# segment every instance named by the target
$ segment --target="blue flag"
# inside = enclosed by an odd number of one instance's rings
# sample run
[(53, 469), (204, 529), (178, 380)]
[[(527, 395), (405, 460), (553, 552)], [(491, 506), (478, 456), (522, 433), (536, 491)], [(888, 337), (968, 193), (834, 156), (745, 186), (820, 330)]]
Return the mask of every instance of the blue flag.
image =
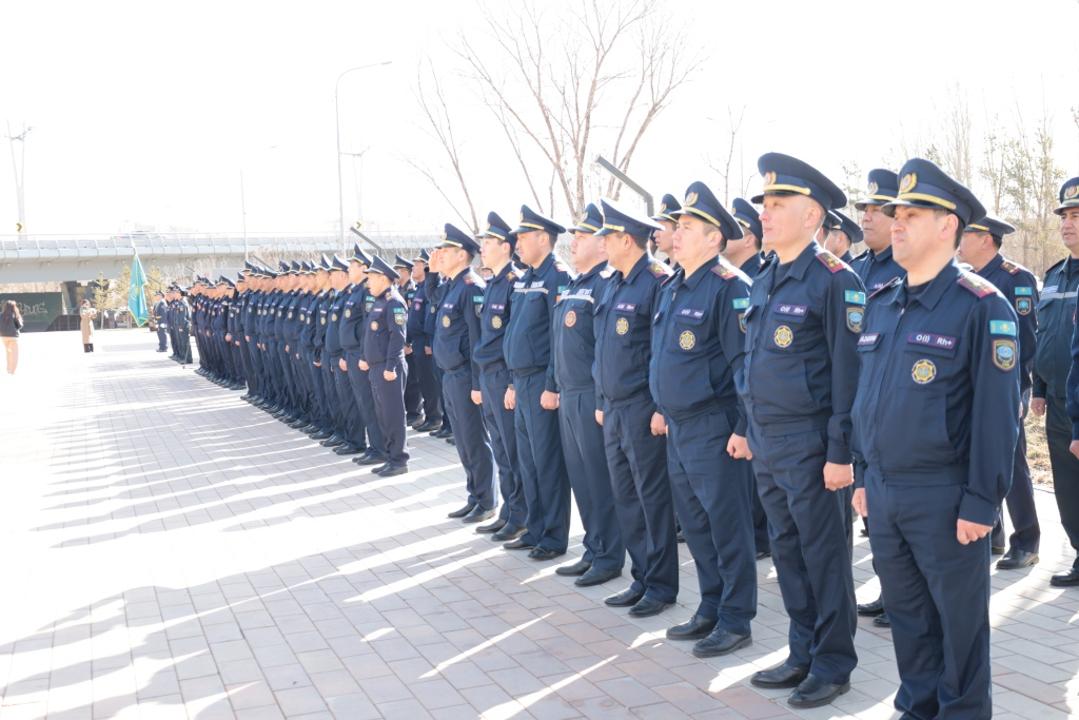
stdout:
[(148, 321), (148, 311), (144, 288), (146, 284), (146, 280), (140, 260), (136, 252), (133, 257), (130, 275), (130, 284), (128, 292), (128, 307), (138, 327), (142, 327)]

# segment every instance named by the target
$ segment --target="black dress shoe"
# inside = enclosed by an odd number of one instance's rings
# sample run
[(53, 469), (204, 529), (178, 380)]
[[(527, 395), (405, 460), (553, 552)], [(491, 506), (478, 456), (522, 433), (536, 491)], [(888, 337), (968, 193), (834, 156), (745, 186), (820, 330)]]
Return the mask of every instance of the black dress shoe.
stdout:
[(354, 446), (348, 444), (337, 447), (334, 448), (333, 452), (338, 455), (343, 456), (360, 454), (364, 451)]
[(765, 670), (759, 671), (752, 676), (750, 682), (756, 687), (776, 689), (789, 688), (796, 688), (808, 676), (808, 669), (791, 666), (785, 662)]
[(670, 627), (666, 632), (667, 639), (674, 640), (698, 640), (708, 637), (715, 627), (717, 621), (713, 618), (711, 619), (703, 617), (698, 614), (694, 614), (687, 622)]
[(878, 616), (873, 619), (873, 626), (881, 628), (890, 628), (891, 626), (890, 620), (888, 614), (885, 612)]
[(680, 528), (676, 533), (676, 541), (679, 543), (684, 543), (687, 541), (686, 540)]
[(445, 426), (441, 426), (440, 429), (430, 434), (435, 438), (444, 439), (452, 435), (452, 430)]
[(353, 462), (359, 465), (364, 466), (383, 464), (387, 461), (384, 456), (378, 453), (369, 450), (361, 456), (353, 459)]
[(766, 550), (756, 552), (755, 557), (757, 561), (772, 557), (771, 556), (771, 551)]
[(991, 546), (991, 555), (995, 556), (1005, 555), (1005, 546)]
[(657, 615), (674, 604), (646, 597), (644, 597), (629, 609), (629, 615), (636, 618), (643, 618)]
[(493, 534), (503, 529), (506, 525), (506, 520), (499, 518), (492, 522), (484, 525), (477, 526), (475, 530), (477, 533), (484, 534)]
[(414, 428), (418, 432), (428, 432), (428, 433), (436, 431), (440, 429), (442, 425), (441, 420), (435, 421), (431, 420), (427, 420)]
[(602, 584), (622, 576), (622, 570), (613, 568), (608, 570), (599, 569), (594, 566), (574, 581), (574, 585), (580, 587), (588, 587)]
[(391, 465), (388, 461), (384, 461), (380, 466), (375, 467), (371, 470), (372, 474), (380, 475), (391, 467)]
[(1039, 561), (1039, 557), (1037, 553), (1030, 552), (1014, 548), (1011, 548), (996, 564), (996, 568), (1001, 570), (1016, 569), (1036, 565)]
[(826, 683), (810, 673), (798, 686), (788, 699), (788, 704), (793, 707), (806, 709), (819, 707), (829, 704), (841, 695), (851, 690), (849, 681), (841, 684)]
[(423, 416), (418, 414), (406, 416), (406, 425), (411, 426), (419, 423), (423, 421)]
[(741, 634), (733, 633), (721, 628), (716, 628), (711, 634), (695, 643), (691, 653), (696, 657), (701, 658), (717, 657), (725, 655), (752, 644), (752, 636), (748, 634)]
[(494, 516), (494, 509), (484, 509), (477, 505), (476, 504), (475, 508), (461, 519), (463, 523), (475, 523), (487, 520)]
[(339, 436), (335, 434), (319, 443), (324, 447), (336, 447), (345, 443), (344, 439)]
[(320, 430), (310, 435), (311, 439), (316, 441), (330, 438), (333, 434), (327, 430)]
[(878, 598), (870, 603), (860, 604), (857, 605), (857, 614), (860, 616), (873, 617), (878, 616), (884, 613), (884, 608), (882, 599), (879, 595)]
[(561, 556), (565, 554), (565, 551), (559, 551), (552, 549), (539, 547), (535, 547), (529, 552), (528, 557), (531, 559), (538, 561), (547, 561)]
[(561, 566), (555, 570), (557, 575), (568, 577), (575, 577), (584, 575), (592, 566), (592, 562), (582, 559), (572, 564)]
[(512, 541), (504, 543), (502, 547), (508, 550), (523, 550), (527, 549), (530, 550), (534, 548), (534, 544), (524, 541), (522, 537), (519, 537)]
[(1079, 569), (1073, 568), (1064, 573), (1053, 575), (1050, 580), (1050, 585), (1056, 587), (1070, 587), (1079, 586)]
[(447, 514), (447, 518), (456, 519), (462, 518), (469, 514), (476, 507), (476, 503), (468, 503), (460, 508)]
[(399, 464), (393, 465), (391, 464), (385, 469), (378, 473), (382, 477), (392, 477), (408, 473), (408, 468), (407, 464)]
[(629, 607), (634, 606), (642, 599), (644, 594), (643, 590), (636, 590), (632, 586), (621, 592), (610, 596), (604, 599), (604, 603), (608, 606), (613, 607)]
[(501, 542), (512, 542), (517, 540), (525, 534), (527, 528), (519, 527), (515, 527), (507, 524), (501, 529), (494, 533), (491, 537), (492, 541)]
[(451, 445), (456, 446), (456, 441), (453, 435), (452, 434), (444, 438), (447, 443)]

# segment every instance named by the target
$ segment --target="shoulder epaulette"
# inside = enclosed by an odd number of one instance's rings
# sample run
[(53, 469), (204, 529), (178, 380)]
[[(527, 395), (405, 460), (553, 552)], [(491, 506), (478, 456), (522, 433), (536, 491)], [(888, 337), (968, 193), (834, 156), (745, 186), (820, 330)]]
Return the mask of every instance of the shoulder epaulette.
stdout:
[(1050, 272), (1062, 266), (1070, 258), (1066, 257), (1056, 263), (1050, 266), (1046, 271), (1046, 276)]
[(902, 283), (902, 277), (893, 277), (893, 278), (873, 292), (868, 295), (869, 299), (872, 299), (885, 292), (896, 287)]
[(475, 280), (471, 272), (467, 272), (462, 279), (465, 284), (471, 285), (475, 283)]
[(821, 249), (816, 255), (817, 259), (833, 274), (843, 269), (848, 267), (842, 260), (829, 251)]
[(555, 269), (561, 272), (569, 273), (570, 271), (567, 265), (565, 265), (560, 259), (556, 259), (553, 264)]
[(996, 293), (996, 287), (982, 278), (971, 273), (960, 273), (957, 281), (959, 285), (978, 297), (983, 298)]
[(723, 258), (720, 258), (716, 265), (713, 266), (711, 272), (723, 279), (728, 280), (736, 277), (737, 273)]
[(1002, 269), (1013, 275), (1018, 274), (1022, 268), (1018, 265), (1010, 261), (1011, 260), (1003, 259), (1001, 265)]
[(604, 279), (608, 279), (614, 275), (615, 269), (609, 265), (608, 265), (599, 272), (599, 276)]
[(651, 274), (658, 279), (662, 279), (671, 275), (672, 273), (669, 267), (657, 261), (653, 261), (648, 265), (648, 269)]

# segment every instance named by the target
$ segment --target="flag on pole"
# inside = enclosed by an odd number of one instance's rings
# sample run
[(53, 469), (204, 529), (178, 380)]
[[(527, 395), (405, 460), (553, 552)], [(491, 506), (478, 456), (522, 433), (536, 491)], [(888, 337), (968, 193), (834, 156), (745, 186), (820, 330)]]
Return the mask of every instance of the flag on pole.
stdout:
[(146, 284), (146, 280), (140, 260), (136, 252), (133, 257), (130, 275), (130, 282), (127, 305), (136, 323), (140, 327), (146, 324), (148, 317), (148, 311), (144, 288)]

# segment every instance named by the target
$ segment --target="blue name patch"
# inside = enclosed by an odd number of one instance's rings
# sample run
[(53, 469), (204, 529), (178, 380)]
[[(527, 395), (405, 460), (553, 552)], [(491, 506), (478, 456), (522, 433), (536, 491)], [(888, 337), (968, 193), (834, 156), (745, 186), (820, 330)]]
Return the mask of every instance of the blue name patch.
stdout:
[(845, 302), (849, 304), (853, 304), (866, 305), (866, 293), (859, 291), (847, 290), (845, 293)]
[(1022, 286), (1020, 287), (1015, 287), (1014, 289), (1015, 295), (1020, 296), (1033, 296), (1033, 287)]
[(879, 333), (872, 333), (870, 334), (863, 334), (859, 337), (858, 342), (858, 346), (868, 346), (874, 344), (879, 338)]
[(750, 302), (749, 298), (737, 298), (732, 301), (733, 308), (737, 310), (743, 310), (749, 307)]
[(631, 303), (619, 303), (615, 305), (615, 310), (619, 311), (630, 312), (634, 312), (636, 309), (636, 305)]
[(928, 333), (910, 333), (907, 338), (908, 344), (913, 344), (950, 350), (954, 349), (957, 341), (955, 337), (944, 336)]
[(1017, 328), (1015, 322), (998, 320), (991, 320), (989, 330), (992, 335), (1002, 335), (1016, 337), (1017, 335)]
[(691, 317), (697, 319), (703, 317), (703, 311), (688, 308), (684, 308), (679, 311), (679, 316), (684, 317)]
[(807, 313), (808, 308), (804, 305), (781, 304), (776, 306), (775, 311), (778, 314), (799, 317), (805, 317)]

